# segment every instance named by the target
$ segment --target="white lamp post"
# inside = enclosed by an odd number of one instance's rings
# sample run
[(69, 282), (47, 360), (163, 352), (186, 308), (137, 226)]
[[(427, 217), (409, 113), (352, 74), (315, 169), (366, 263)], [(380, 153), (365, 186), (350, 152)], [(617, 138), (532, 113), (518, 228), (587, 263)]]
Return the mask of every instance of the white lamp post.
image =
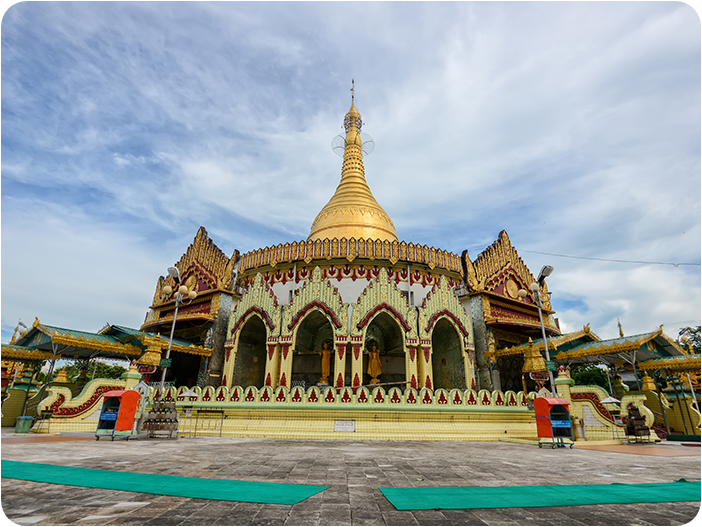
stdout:
[[(545, 278), (549, 276), (554, 270), (553, 266), (546, 265), (541, 268), (537, 282), (532, 283), (529, 288), (534, 294), (536, 301), (544, 344), (546, 361), (550, 362), (550, 356), (543, 318), (542, 311), (542, 305), (539, 290), (540, 286), (543, 285)], [(556, 390), (552, 371), (548, 369), (549, 378), (553, 396), (556, 397)], [(524, 298), (528, 293), (522, 289), (518, 293), (519, 298)]]
[[(195, 290), (188, 292), (188, 288), (184, 285), (180, 285), (181, 281), (179, 270), (175, 267), (168, 267), (168, 273), (175, 281), (179, 286), (175, 301), (175, 308), (171, 331), (170, 334), (169, 343), (165, 359), (169, 360), (171, 350), (179, 304), (186, 293), (191, 302), (197, 295)], [(167, 367), (162, 368), (162, 372), (159, 397), (162, 398), (163, 396)], [(162, 291), (168, 295), (172, 293), (173, 289), (168, 285), (163, 287)]]

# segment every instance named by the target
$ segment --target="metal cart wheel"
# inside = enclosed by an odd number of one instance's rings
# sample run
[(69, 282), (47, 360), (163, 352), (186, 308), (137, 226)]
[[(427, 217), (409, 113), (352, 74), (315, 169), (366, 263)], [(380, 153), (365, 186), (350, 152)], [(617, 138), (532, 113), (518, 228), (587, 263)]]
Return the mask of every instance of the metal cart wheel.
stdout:
[(542, 448), (542, 444), (540, 442), (538, 445), (539, 448)]
[(552, 444), (552, 449), (554, 449), (558, 446), (555, 444), (556, 443)]

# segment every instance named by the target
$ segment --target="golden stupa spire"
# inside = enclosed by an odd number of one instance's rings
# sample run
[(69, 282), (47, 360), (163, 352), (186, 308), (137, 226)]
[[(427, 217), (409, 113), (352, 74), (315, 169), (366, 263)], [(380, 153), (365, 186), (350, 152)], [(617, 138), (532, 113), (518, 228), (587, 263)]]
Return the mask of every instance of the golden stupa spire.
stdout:
[(341, 180), (333, 196), (317, 216), (313, 222), (308, 240), (352, 238), (376, 239), (392, 241), (398, 241), (393, 222), (374, 197), (365, 179), (361, 133), (362, 122), (360, 113), (355, 109), (355, 87), (352, 79), (352, 104), (344, 120), (346, 135), (344, 139), (344, 150)]

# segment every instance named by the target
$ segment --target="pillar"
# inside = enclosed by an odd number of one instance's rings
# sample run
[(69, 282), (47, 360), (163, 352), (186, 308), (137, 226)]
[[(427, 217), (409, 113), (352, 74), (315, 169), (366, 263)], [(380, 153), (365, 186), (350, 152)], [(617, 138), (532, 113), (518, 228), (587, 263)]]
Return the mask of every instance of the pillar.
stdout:
[(267, 342), (267, 349), (266, 364), (264, 378), (264, 386), (270, 386), (275, 390), (278, 384), (280, 376), (280, 346), (277, 341), (277, 337), (270, 337)]
[(419, 356), (418, 358), (419, 349), (417, 345), (417, 339), (407, 339), (405, 343), (406, 347), (405, 361), (406, 379), (408, 383), (404, 387), (410, 387), (415, 389), (419, 389), (419, 379), (418, 368)]
[(222, 385), (228, 387), (232, 387), (234, 363), (236, 354), (235, 349), (235, 340), (230, 340), (225, 342), (224, 348), (225, 352), (225, 358), (223, 368), (222, 381)]
[(468, 344), (464, 343), (464, 367), (466, 382), (466, 387), (477, 391), (477, 383), (475, 377), (475, 371), (474, 367), (475, 353), (474, 347), (472, 344)]
[(345, 383), (344, 383), (347, 337), (345, 336), (336, 336), (335, 346), (336, 344), (336, 352), (334, 355), (334, 367), (333, 372), (334, 378), (329, 380), (329, 384), (336, 387), (343, 387)]
[(351, 384), (354, 388), (363, 384), (363, 336), (351, 336), (350, 339), (352, 347), (352, 379)]
[(420, 342), (420, 346), (418, 349), (418, 366), (419, 388), (425, 387), (430, 389), (434, 389), (433, 378), (433, 373), (431, 361), (431, 356), (432, 352), (431, 345), (431, 340), (422, 339)]
[(292, 366), (292, 342), (280, 342), (280, 353), (281, 357), (279, 370), (280, 374), (278, 382), (278, 386), (286, 386), (289, 390), (291, 386)]

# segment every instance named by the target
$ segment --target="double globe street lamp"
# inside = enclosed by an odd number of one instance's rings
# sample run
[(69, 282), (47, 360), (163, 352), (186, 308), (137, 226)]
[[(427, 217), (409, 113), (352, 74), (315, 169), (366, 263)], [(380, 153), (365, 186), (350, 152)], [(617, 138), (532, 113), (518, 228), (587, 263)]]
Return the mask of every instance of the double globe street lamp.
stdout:
[[(181, 285), (181, 278), (180, 273), (177, 267), (168, 267), (168, 273), (175, 281), (178, 288), (175, 300), (175, 308), (171, 330), (170, 334), (169, 343), (165, 359), (165, 365), (162, 369), (159, 398), (163, 397), (164, 388), (166, 375), (169, 364), (170, 355), (173, 339), (179, 305), (182, 301), (185, 294), (189, 300), (189, 303), (196, 298), (197, 294), (196, 290), (189, 291), (187, 286)], [(173, 293), (173, 289), (170, 285), (166, 285), (162, 288), (162, 292), (169, 296)]]
[[(529, 288), (534, 294), (538, 310), (543, 340), (544, 340), (545, 354), (547, 363), (550, 363), (550, 356), (548, 346), (548, 341), (546, 335), (542, 312), (542, 304), (539, 292), (540, 287), (543, 286), (546, 277), (550, 276), (554, 269), (551, 265), (544, 265), (541, 270), (538, 277), (537, 282), (530, 284)], [(547, 366), (552, 393), (555, 398), (556, 395), (556, 390), (552, 370)], [(523, 299), (529, 294), (523, 289), (518, 290), (518, 296)]]

